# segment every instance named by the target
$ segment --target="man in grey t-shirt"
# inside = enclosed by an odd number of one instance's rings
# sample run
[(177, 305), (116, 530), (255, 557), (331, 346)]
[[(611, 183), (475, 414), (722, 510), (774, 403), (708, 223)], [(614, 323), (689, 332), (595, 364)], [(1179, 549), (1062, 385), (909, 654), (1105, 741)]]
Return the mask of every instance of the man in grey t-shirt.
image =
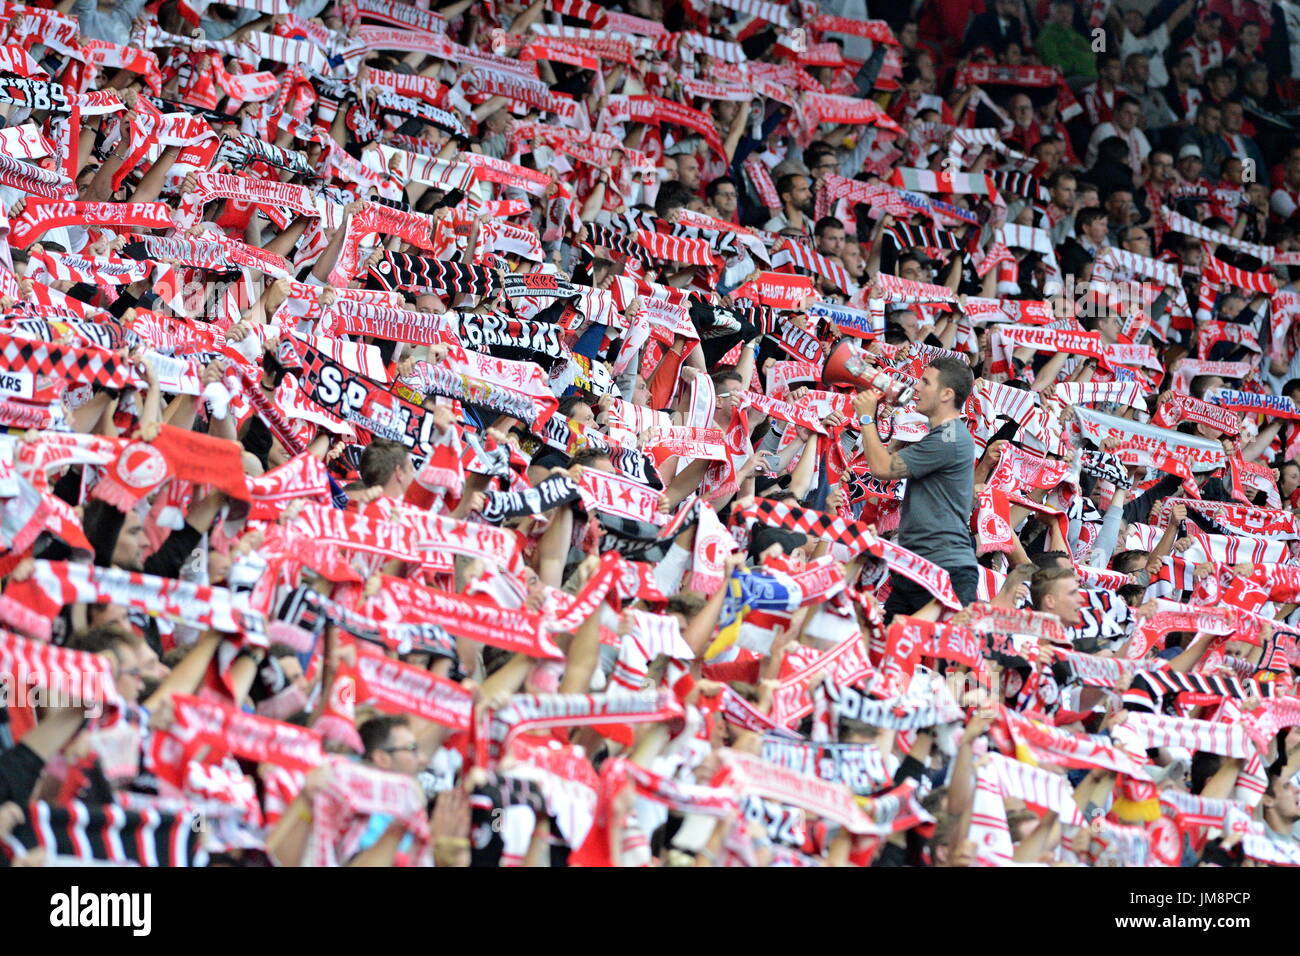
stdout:
[[(874, 419), (880, 395), (872, 388), (859, 393), (853, 401), (861, 427), (861, 439), (869, 470), (878, 479), (908, 479), (902, 506), (897, 543), (946, 570), (963, 605), (975, 600), (979, 573), (969, 529), (973, 493), (974, 443), (960, 413), (974, 385), (970, 368), (956, 357), (942, 356), (933, 361), (916, 386), (916, 409), (928, 418), (930, 431), (922, 440), (892, 453), (880, 440)], [(885, 606), (886, 616), (914, 613), (933, 599), (933, 593), (896, 573), (891, 575), (891, 591)]]

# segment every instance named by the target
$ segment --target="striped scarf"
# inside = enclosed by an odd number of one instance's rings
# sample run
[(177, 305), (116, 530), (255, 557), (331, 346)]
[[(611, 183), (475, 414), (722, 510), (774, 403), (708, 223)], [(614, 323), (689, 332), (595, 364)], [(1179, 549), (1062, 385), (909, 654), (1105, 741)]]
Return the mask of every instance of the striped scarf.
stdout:
[(911, 225), (904, 223), (896, 223), (885, 230), (900, 251), (912, 248), (940, 249), (957, 250), (961, 248), (961, 241), (950, 232), (941, 229)]
[(1028, 804), (1056, 812), (1064, 824), (1083, 827), (1086, 823), (1073, 798), (1073, 792), (1065, 777), (991, 752), (987, 758), (1004, 794), (1022, 800)]
[(1234, 758), (1247, 758), (1258, 751), (1241, 725), (1218, 723), (1197, 719), (1172, 717), (1151, 713), (1131, 712), (1125, 722), (1113, 728), (1110, 735), (1130, 753), (1152, 748), (1179, 747), (1195, 752), (1204, 751)]
[(1001, 191), (1005, 193), (1011, 193), (1032, 201), (1041, 201), (1049, 198), (1035, 176), (1028, 173), (1011, 170), (992, 170), (988, 174), (994, 185)]
[(226, 588), (210, 587), (124, 570), (59, 562), (37, 561), (32, 577), (22, 582), (11, 582), (0, 602), (0, 615), (20, 629), (40, 637), (49, 635), (52, 621), (66, 604), (114, 603), (195, 627), (256, 636), (265, 634), (265, 623), (260, 614), (250, 610), (242, 599)]
[(60, 858), (149, 867), (181, 867), (206, 865), (205, 837), (202, 814), (195, 808), (166, 814), (153, 809), (128, 810), (116, 804), (88, 805), (79, 800), (73, 800), (64, 805), (35, 800), (28, 805), (25, 819), (0, 847), (12, 858), (37, 847), (44, 848), (52, 865)]
[(466, 294), (478, 297), (493, 297), (501, 292), (501, 282), (496, 272), (485, 267), (385, 251), (379, 262), (370, 267), (367, 274), (385, 289), (419, 293), (431, 292), (441, 297)]
[(560, 727), (618, 724), (654, 723), (681, 717), (683, 712), (672, 691), (643, 690), (636, 692), (613, 692), (602, 694), (515, 694), (504, 706), (488, 712), (487, 731), (478, 741), (480, 764), (494, 763), (509, 752), (511, 743), (522, 734)]
[(287, 170), (297, 175), (312, 177), (315, 172), (304, 153), (285, 149), (247, 134), (228, 134), (223, 136), (216, 159), (217, 163), (228, 162), (233, 166), (243, 168), (257, 162), (263, 162), (280, 169)]
[(883, 273), (877, 276), (877, 286), (882, 293), (884, 301), (898, 303), (939, 302), (955, 302), (955, 293), (946, 287), (907, 279)]
[(783, 265), (792, 264), (832, 283), (842, 291), (849, 295), (854, 294), (859, 286), (851, 280), (847, 271), (842, 264), (815, 251), (803, 243), (787, 237), (777, 248), (772, 258), (772, 266), (779, 270)]
[(16, 188), (24, 192), (55, 200), (73, 200), (77, 193), (76, 184), (57, 171), (47, 170), (34, 164), (0, 153), (0, 185)]
[(890, 184), (907, 190), (931, 193), (940, 192), (962, 194), (989, 195), (991, 186), (985, 175), (980, 173), (962, 173), (932, 172), (927, 170), (910, 168), (895, 168), (889, 180)]
[(356, 7), (362, 18), (396, 27), (406, 27), (427, 33), (445, 33), (447, 27), (446, 20), (434, 11), (391, 0), (356, 0)]
[(1241, 680), (1198, 673), (1184, 673), (1161, 669), (1137, 673), (1129, 690), (1123, 695), (1127, 709), (1147, 708), (1158, 713), (1166, 696), (1194, 695), (1194, 699), (1181, 701), (1201, 705), (1216, 705), (1222, 698), (1243, 699), (1250, 697), (1273, 697), (1272, 682), (1259, 683), (1253, 679)]
[(126, 285), (148, 278), (152, 270), (151, 264), (112, 257), (87, 258), (82, 256), (53, 253), (42, 250), (29, 252), (29, 262), (37, 265), (51, 281), (63, 281), (101, 285)]
[(1222, 244), (1254, 256), (1266, 264), (1273, 260), (1275, 250), (1271, 247), (1250, 243), (1216, 231), (1167, 208), (1158, 211), (1164, 217), (1166, 228), (1217, 245)]
[(696, 266), (716, 267), (721, 265), (721, 261), (713, 254), (708, 242), (702, 239), (692, 239), (667, 235), (642, 229), (635, 234), (634, 241), (653, 258)]

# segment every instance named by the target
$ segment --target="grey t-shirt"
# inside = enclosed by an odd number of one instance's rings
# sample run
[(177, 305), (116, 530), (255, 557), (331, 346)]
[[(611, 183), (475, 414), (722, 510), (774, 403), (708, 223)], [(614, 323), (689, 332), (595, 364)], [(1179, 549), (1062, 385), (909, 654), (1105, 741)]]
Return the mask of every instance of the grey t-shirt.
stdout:
[(901, 448), (900, 453), (909, 470), (897, 543), (934, 563), (949, 570), (977, 566), (969, 528), (973, 491), (974, 445), (968, 429), (959, 417), (929, 432), (921, 441)]

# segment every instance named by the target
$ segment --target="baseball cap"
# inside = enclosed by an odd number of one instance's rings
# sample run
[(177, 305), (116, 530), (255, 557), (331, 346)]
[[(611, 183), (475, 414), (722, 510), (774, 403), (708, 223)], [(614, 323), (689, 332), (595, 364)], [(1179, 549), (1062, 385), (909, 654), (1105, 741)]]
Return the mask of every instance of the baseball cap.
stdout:
[(1193, 156), (1199, 159), (1203, 158), (1201, 150), (1194, 144), (1186, 144), (1180, 150), (1178, 156), (1178, 160)]

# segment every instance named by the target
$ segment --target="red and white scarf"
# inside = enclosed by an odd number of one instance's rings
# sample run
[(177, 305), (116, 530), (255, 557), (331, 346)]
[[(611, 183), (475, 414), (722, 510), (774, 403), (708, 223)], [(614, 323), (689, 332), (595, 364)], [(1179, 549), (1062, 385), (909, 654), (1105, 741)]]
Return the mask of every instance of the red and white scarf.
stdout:
[(18, 629), (48, 640), (52, 621), (67, 604), (116, 604), (173, 620), (194, 627), (255, 636), (263, 635), (261, 616), (241, 609), (241, 600), (228, 588), (212, 587), (125, 570), (64, 562), (36, 561), (32, 577), (20, 582), (10, 582), (0, 600), (0, 617)]
[(48, 199), (29, 198), (21, 215), (11, 223), (10, 242), (16, 248), (25, 248), (50, 229), (69, 226), (111, 227), (120, 232), (125, 232), (125, 227), (153, 229), (169, 229), (173, 226), (171, 209), (163, 203), (70, 202)]

